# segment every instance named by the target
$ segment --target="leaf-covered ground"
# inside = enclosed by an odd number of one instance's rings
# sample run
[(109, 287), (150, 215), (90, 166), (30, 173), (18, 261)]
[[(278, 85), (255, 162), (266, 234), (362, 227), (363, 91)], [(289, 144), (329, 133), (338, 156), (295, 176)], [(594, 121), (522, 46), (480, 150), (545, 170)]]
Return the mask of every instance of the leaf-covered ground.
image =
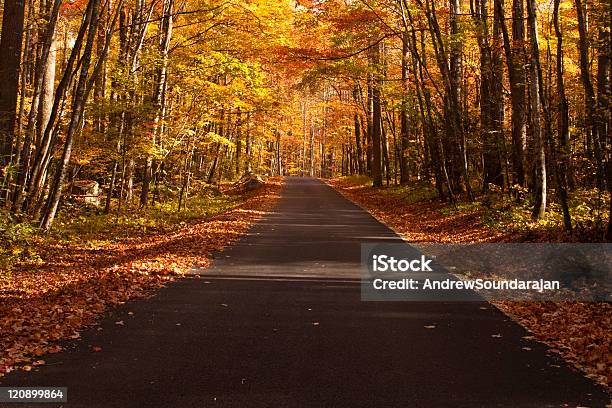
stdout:
[(140, 234), (134, 229), (118, 240), (106, 240), (103, 236), (94, 241), (88, 239), (58, 242), (40, 241), (40, 247), (36, 248), (37, 260), (12, 264), (10, 269), (0, 269), (0, 376), (17, 368), (29, 371), (35, 366), (44, 364), (43, 354), (60, 352), (59, 340), (79, 339), (79, 331), (92, 324), (107, 308), (137, 297), (148, 296), (156, 289), (178, 277), (193, 265), (207, 265), (209, 254), (226, 246), (239, 237), (276, 202), (282, 184), (278, 179), (270, 179), (263, 188), (239, 198), (231, 209), (220, 214), (181, 224), (176, 228), (157, 233)]
[[(428, 242), (449, 243), (535, 241), (547, 242), (555, 235), (544, 231), (534, 232), (492, 227), (487, 221), (487, 214), (477, 206), (452, 207), (432, 200), (431, 196), (419, 194), (396, 194), (384, 188), (376, 189), (355, 178), (340, 178), (328, 182), (346, 197), (366, 209), (376, 217), (411, 242)], [(608, 387), (612, 386), (612, 309), (611, 303), (581, 302), (547, 302), (506, 301), (494, 303), (497, 307), (532, 333), (534, 338), (548, 345), (551, 353), (558, 353), (589, 377)]]

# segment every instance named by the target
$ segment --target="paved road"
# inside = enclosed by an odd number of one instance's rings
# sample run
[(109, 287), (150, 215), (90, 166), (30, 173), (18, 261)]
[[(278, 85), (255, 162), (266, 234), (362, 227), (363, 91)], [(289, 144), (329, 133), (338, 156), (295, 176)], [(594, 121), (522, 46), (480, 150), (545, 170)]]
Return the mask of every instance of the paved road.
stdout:
[[(610, 400), (604, 391), (548, 354), (542, 346), (522, 339), (526, 332), (485, 303), (397, 302), (360, 302), (359, 285), (353, 279), (358, 266), (361, 242), (399, 241), (399, 237), (330, 188), (316, 180), (289, 178), (276, 211), (259, 223), (241, 242), (219, 256), (214, 268), (207, 271), (193, 270), (194, 276), (176, 282), (151, 299), (129, 303), (108, 315), (101, 323), (103, 330), (89, 329), (73, 350), (46, 357), (47, 365), (36, 372), (11, 374), (2, 384), (29, 386), (43, 385), (68, 386), (69, 407), (375, 407), (550, 407), (571, 406), (602, 407)], [(93, 344), (102, 346), (102, 352), (92, 353), (87, 346)], [(125, 320), (125, 327), (114, 325), (115, 320)], [(423, 328), (434, 323), (437, 329)]]

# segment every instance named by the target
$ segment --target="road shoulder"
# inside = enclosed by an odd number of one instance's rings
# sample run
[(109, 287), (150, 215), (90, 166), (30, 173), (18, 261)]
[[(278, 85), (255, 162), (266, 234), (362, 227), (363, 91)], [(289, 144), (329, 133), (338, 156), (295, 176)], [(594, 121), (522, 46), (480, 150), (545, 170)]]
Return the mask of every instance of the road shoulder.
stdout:
[[(589, 378), (610, 389), (612, 385), (612, 362), (609, 350), (612, 350), (612, 305), (604, 302), (550, 302), (498, 301), (493, 304), (512, 319), (528, 330), (533, 338), (547, 345), (550, 353), (558, 354)], [(368, 211), (376, 218), (410, 242), (464, 243), (469, 242), (512, 242), (512, 236), (492, 231), (483, 224), (478, 213), (471, 211), (448, 214), (443, 213), (444, 205), (437, 202), (422, 200), (407, 202), (397, 197), (385, 194), (382, 189), (376, 189), (344, 179), (324, 180), (346, 198)]]

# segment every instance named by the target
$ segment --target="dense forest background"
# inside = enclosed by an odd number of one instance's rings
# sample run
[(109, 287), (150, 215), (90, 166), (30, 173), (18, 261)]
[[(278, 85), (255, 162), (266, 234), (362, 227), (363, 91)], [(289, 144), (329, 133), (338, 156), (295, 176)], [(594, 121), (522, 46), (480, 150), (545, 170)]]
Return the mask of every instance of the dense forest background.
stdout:
[(96, 204), (100, 213), (116, 214), (168, 204), (180, 212), (199, 191), (251, 172), (270, 175), (369, 176), (374, 186), (397, 185), (424, 186), (441, 200), (452, 203), (477, 201), (489, 205), (502, 199), (507, 210), (527, 207), (534, 221), (555, 214), (568, 232), (588, 219), (597, 239), (611, 239), (609, 192), (612, 187), (610, 124), (610, 2), (605, 0), (358, 0), (244, 0), (3, 0), (0, 50), (0, 202), (5, 225), (26, 222), (48, 232), (66, 204), (78, 200)]

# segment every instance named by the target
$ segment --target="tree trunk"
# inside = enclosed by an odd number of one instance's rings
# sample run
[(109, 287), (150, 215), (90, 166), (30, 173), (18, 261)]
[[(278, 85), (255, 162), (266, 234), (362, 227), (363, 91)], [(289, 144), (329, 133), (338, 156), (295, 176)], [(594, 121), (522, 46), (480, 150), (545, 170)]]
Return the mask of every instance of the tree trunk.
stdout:
[[(21, 58), (21, 53), (25, 11), (25, 0), (4, 0), (2, 28), (0, 42), (0, 77), (4, 83), (0, 87), (0, 171), (7, 172), (6, 166), (11, 162), (12, 154), (14, 133), (16, 122), (17, 104), (19, 89), (19, 81)], [(9, 186), (1, 186), (2, 191)], [(0, 193), (1, 200), (4, 195)]]
[(49, 21), (43, 36), (43, 42), (40, 60), (36, 70), (34, 92), (28, 117), (28, 125), (26, 131), (24, 143), (18, 170), (17, 185), (15, 189), (12, 211), (19, 211), (22, 207), (27, 178), (30, 173), (31, 147), (34, 142), (39, 149), (42, 137), (41, 130), (45, 129), (51, 118), (51, 101), (53, 94), (55, 71), (55, 51), (53, 46), (56, 26), (58, 18), (61, 0), (55, 0), (49, 15)]
[[(426, 152), (430, 158), (429, 163), (433, 166), (434, 180), (440, 201), (445, 201), (444, 185), (445, 181), (449, 192), (449, 198), (453, 201), (452, 190), (448, 178), (442, 175), (447, 175), (444, 165), (444, 161), (441, 157), (439, 136), (436, 128), (432, 120), (429, 92), (425, 85), (423, 71), (427, 69), (427, 61), (425, 51), (419, 54), (413, 18), (409, 8), (404, 6), (404, 2), (402, 2), (403, 10), (408, 18), (410, 25), (405, 20), (405, 29), (412, 34), (409, 36), (412, 55), (413, 78), (416, 89), (416, 93), (423, 130), (424, 141)], [(421, 30), (421, 47), (424, 51), (425, 45), (425, 32)]]
[(371, 66), (375, 72), (372, 79), (372, 132), (371, 136), (372, 150), (372, 162), (371, 175), (374, 187), (382, 187), (382, 154), (381, 149), (382, 127), (381, 96), (381, 76), (379, 72), (380, 54), (379, 46), (377, 45), (371, 48), (370, 62)]
[(570, 164), (569, 153), (569, 115), (568, 102), (565, 94), (563, 52), (562, 46), (563, 42), (562, 32), (559, 25), (559, 8), (560, 0), (554, 0), (553, 22), (557, 40), (556, 71), (556, 86), (558, 102), (557, 104), (558, 148), (551, 134), (549, 140), (552, 163), (557, 191), (562, 209), (564, 224), (566, 231), (572, 232), (572, 225), (568, 202), (567, 189), (567, 173)]
[(530, 67), (530, 92), (531, 114), (531, 125), (534, 142), (535, 166), (534, 195), (534, 205), (532, 213), (534, 219), (539, 219), (544, 215), (546, 208), (546, 176), (545, 147), (543, 141), (540, 118), (541, 100), (541, 96), (540, 92), (541, 86), (539, 46), (536, 6), (535, 0), (527, 0), (528, 18), (528, 25), (530, 33), (531, 50)]
[(241, 164), (242, 142), (242, 123), (241, 112), (240, 108), (237, 108), (236, 134), (236, 143), (235, 166), (235, 174), (238, 179), (241, 175), (242, 166)]
[[(426, 0), (424, 8), (428, 20), (428, 24), (435, 55), (444, 85), (443, 101), (444, 105), (444, 122), (446, 130), (446, 137), (441, 144), (441, 150), (445, 163), (442, 164), (446, 178), (450, 180), (449, 191), (466, 189), (468, 200), (473, 201), (474, 198), (470, 183), (468, 168), (466, 144), (463, 126), (463, 117), (461, 107), (462, 86), (461, 79), (462, 70), (461, 65), (461, 59), (462, 49), (458, 19), (460, 14), (460, 0), (450, 0), (450, 19), (451, 35), (454, 39), (449, 46), (450, 63), (447, 59), (447, 54), (445, 46), (446, 42), (442, 36), (435, 9), (435, 1)], [(423, 8), (422, 0), (415, 0), (419, 5)], [(463, 178), (464, 186), (460, 185)]]
[(275, 153), (276, 157), (277, 173), (278, 176), (282, 176), (283, 174), (282, 162), (281, 157), (281, 134), (280, 132), (277, 128), (275, 131), (276, 138), (275, 149), (276, 149)]
[(123, 7), (123, 0), (118, 2), (116, 12), (106, 31), (104, 49), (102, 54), (98, 56), (98, 59), (91, 73), (89, 73), (93, 45), (99, 25), (99, 18), (100, 0), (90, 0), (91, 5), (91, 16), (86, 43), (81, 60), (81, 69), (78, 82), (75, 89), (69, 126), (67, 131), (63, 153), (47, 203), (45, 212), (41, 220), (40, 226), (43, 231), (49, 231), (57, 211), (70, 159), (73, 143), (77, 133), (81, 131), (85, 106), (95, 80), (99, 74), (107, 55), (119, 10)]
[[(14, 150), (15, 156), (12, 161), (17, 169), (21, 164), (21, 154), (23, 146), (23, 120), (25, 109), (25, 105), (27, 85), (30, 82), (27, 74), (29, 67), (33, 65), (35, 57), (32, 46), (31, 48), (33, 27), (32, 17), (33, 13), (33, 0), (29, 0), (27, 7), (28, 11), (26, 18), (28, 25), (24, 32), (26, 32), (24, 45), (23, 60), (20, 68), (19, 81), (20, 81), (19, 88), (22, 96), (19, 100), (19, 105), (16, 118), (17, 125)], [(15, 196), (11, 197), (10, 186), (14, 184), (15, 175), (13, 171), (6, 171), (3, 178), (0, 170), (0, 178), (4, 179), (0, 182), (0, 186), (6, 186), (6, 191), (2, 191), (3, 187), (0, 187), (0, 194), (3, 194), (0, 198), (0, 204), (4, 198), (7, 206)], [(0, 152), (2, 149), (1, 136), (0, 138)]]
[(490, 140), (493, 153), (489, 161), (490, 165), (488, 173), (490, 182), (501, 187), (504, 185), (504, 179), (502, 165), (503, 160), (504, 130), (504, 111), (503, 88), (503, 61), (502, 56), (503, 38), (500, 21), (504, 17), (499, 15), (499, 11), (494, 9), (494, 17), (493, 32), (491, 52), (491, 77), (492, 81), (491, 88), (491, 127)]
[(557, 39), (556, 62), (556, 79), (557, 103), (557, 115), (558, 139), (559, 147), (557, 155), (562, 171), (561, 177), (563, 188), (573, 184), (570, 180), (572, 180), (570, 143), (569, 120), (569, 104), (565, 93), (564, 74), (564, 64), (563, 41), (562, 31), (559, 24), (559, 10), (560, 0), (554, 0), (553, 21)]
[(526, 110), (526, 82), (525, 66), (526, 62), (524, 46), (525, 36), (523, 18), (523, 0), (513, 0), (512, 18), (513, 22), (512, 26), (513, 34), (511, 41), (505, 19), (503, 5), (503, 0), (495, 0), (496, 20), (501, 30), (508, 69), (512, 114), (511, 118), (512, 124), (512, 162), (513, 178), (510, 182), (524, 187), (526, 181), (524, 167), (526, 144), (527, 119)]
[(503, 109), (501, 67), (501, 59), (499, 53), (499, 35), (501, 31), (499, 25), (498, 8), (495, 8), (493, 36), (494, 43), (492, 47), (489, 31), (488, 14), (488, 0), (476, 1), (476, 10), (474, 10), (474, 16), (478, 24), (476, 29), (480, 52), (480, 67), (481, 71), (480, 90), (480, 111), (483, 146), (483, 192), (487, 192), (489, 184), (503, 186), (503, 178), (500, 147), (503, 134)]
[(604, 179), (603, 162), (601, 140), (598, 135), (596, 123), (596, 102), (589, 64), (590, 55), (589, 54), (589, 48), (585, 6), (581, 0), (575, 0), (576, 12), (578, 25), (579, 39), (578, 43), (579, 47), (581, 80), (584, 88), (585, 98), (586, 121), (587, 149), (592, 145), (595, 154), (596, 178), (598, 188), (603, 189), (604, 185)]
[(80, 128), (83, 113), (88, 94), (87, 83), (91, 59), (93, 45), (99, 21), (99, 16), (100, 0), (89, 0), (92, 4), (91, 18), (88, 30), (87, 39), (81, 60), (81, 67), (79, 79), (75, 91), (72, 108), (70, 123), (68, 128), (63, 152), (53, 185), (40, 226), (43, 231), (48, 231), (52, 224), (56, 214), (61, 196), (63, 185), (67, 172), (75, 136)]
[(315, 132), (313, 120), (312, 115), (312, 113), (310, 113), (310, 129), (309, 154), (310, 154), (309, 161), (309, 173), (310, 177), (314, 177), (315, 159)]
[[(611, 155), (612, 143), (609, 133), (612, 126), (612, 111), (609, 105), (612, 94), (610, 79), (612, 72), (611, 61), (612, 55), (610, 55), (612, 44), (612, 30), (608, 29), (606, 34), (605, 30), (601, 30), (599, 34), (600, 42), (600, 55), (598, 59), (598, 102), (600, 115), (599, 113), (598, 117), (600, 121), (599, 125), (603, 128), (600, 131), (601, 136), (605, 137), (607, 154), (606, 171), (608, 192), (612, 198), (612, 159)], [(610, 200), (609, 223), (606, 238), (612, 242), (612, 199)], [(608, 11), (608, 21), (610, 17), (610, 11)], [(605, 132), (602, 131), (605, 127)]]
[(248, 174), (252, 171), (252, 145), (251, 122), (251, 111), (247, 115), (246, 127), (245, 154), (245, 169)]
[[(448, 144), (451, 163), (451, 168), (452, 178), (459, 189), (461, 185), (460, 180), (462, 176), (469, 201), (473, 201), (473, 195), (468, 174), (467, 161), (467, 155), (465, 139), (463, 118), (461, 112), (461, 101), (464, 96), (463, 93), (461, 77), (463, 71), (462, 64), (462, 55), (463, 51), (462, 40), (458, 37), (462, 34), (459, 28), (459, 16), (461, 12), (460, 0), (450, 0), (450, 33), (453, 41), (450, 45), (450, 69), (449, 73), (450, 77), (450, 88), (447, 93), (447, 116), (448, 114), (447, 124), (449, 122), (451, 139)], [(436, 33), (439, 37), (439, 27), (436, 19), (436, 23), (434, 27)], [(435, 14), (434, 3), (432, 0), (432, 14), (435, 20)], [(442, 44), (441, 40), (438, 44)]]
[(373, 123), (372, 117), (373, 109), (373, 88), (372, 73), (367, 73), (367, 95), (365, 111), (366, 126), (361, 126), (366, 129), (365, 136), (366, 162), (366, 166), (367, 174), (372, 178), (372, 145)]
[(386, 183), (387, 187), (390, 183), (391, 175), (388, 141), (386, 129), (383, 123), (382, 118), (382, 113), (381, 116), (381, 141), (382, 153), (383, 165)]
[(357, 174), (361, 175), (365, 174), (364, 168), (362, 147), (361, 134), (359, 116), (356, 111), (354, 114), (354, 131), (356, 151), (355, 153), (356, 157), (356, 162)]
[[(360, 125), (359, 114), (357, 110), (355, 110), (354, 117), (354, 133), (355, 137), (356, 157), (357, 173), (360, 175), (366, 174), (365, 173), (363, 158), (362, 140), (361, 133)], [(353, 89), (353, 99), (356, 106), (358, 103), (358, 99), (360, 95), (358, 83), (356, 83)]]
[(53, 31), (52, 35), (51, 46), (44, 72), (44, 78), (40, 98), (39, 118), (37, 122), (37, 138), (36, 145), (38, 146), (44, 130), (49, 122), (51, 117), (51, 110), (53, 105), (54, 95), (55, 77), (57, 53), (57, 42), (55, 38), (55, 34)]
[[(608, 34), (611, 30), (600, 27), (598, 34), (597, 81), (597, 110), (596, 121), (598, 137), (602, 145), (602, 150), (608, 154), (607, 160), (610, 161), (610, 143), (609, 134), (610, 130), (608, 125), (610, 112), (609, 108), (609, 104), (611, 93), (610, 85), (611, 65), (611, 40)], [(610, 10), (608, 9), (607, 17), (609, 22), (610, 14)], [(612, 186), (608, 184), (608, 188), (612, 190)]]
[[(510, 57), (506, 59), (509, 63), (509, 71), (511, 75), (510, 83), (511, 87), (512, 123), (513, 165), (516, 181), (521, 186), (526, 185), (525, 170), (525, 153), (527, 141), (527, 104), (526, 100), (527, 78), (525, 69), (526, 59), (524, 44), (525, 44), (524, 13), (523, 0), (513, 0), (512, 19), (512, 49)], [(505, 43), (510, 43), (506, 39)]]
[(221, 145), (220, 143), (217, 143), (215, 150), (215, 155), (208, 174), (207, 181), (208, 184), (212, 184), (214, 180), (214, 177), (219, 157)]
[(399, 156), (400, 178), (400, 183), (405, 184), (409, 182), (409, 164), (408, 153), (410, 145), (408, 106), (408, 64), (409, 42), (409, 36), (408, 31), (405, 31), (402, 36), (402, 49), (401, 68), (402, 92), (403, 90), (400, 117), (400, 149)]
[[(157, 70), (156, 77), (155, 91), (153, 99), (153, 103), (155, 108), (155, 114), (153, 122), (153, 146), (160, 145), (164, 126), (163, 122), (165, 116), (168, 58), (168, 54), (170, 42), (172, 36), (173, 22), (173, 14), (174, 0), (165, 0), (163, 8), (163, 15), (160, 24), (160, 40), (158, 46), (161, 62)], [(151, 181), (154, 177), (153, 170), (155, 166), (155, 178), (157, 178), (161, 164), (153, 165), (153, 157), (149, 154), (145, 160), (141, 193), (140, 200), (140, 208), (147, 207)]]
[(111, 204), (113, 193), (115, 187), (117, 171), (118, 164), (117, 160), (113, 160), (111, 167), (111, 177), (108, 188), (104, 212), (105, 214), (109, 214), (111, 209)]
[(62, 115), (67, 93), (77, 68), (73, 66), (77, 63), (84, 39), (86, 33), (91, 21), (92, 7), (93, 3), (89, 2), (86, 10), (78, 33), (68, 59), (64, 65), (64, 72), (56, 90), (49, 117), (40, 142), (37, 146), (37, 151), (31, 166), (31, 175), (28, 182), (27, 187), (28, 196), (22, 207), (22, 211), (27, 211), (31, 205), (36, 206), (35, 213), (39, 212), (37, 203), (41, 202), (44, 196), (42, 189), (43, 189), (44, 180), (48, 172), (48, 167), (51, 162), (51, 158), (58, 136), (60, 124), (56, 124), (56, 119)]

